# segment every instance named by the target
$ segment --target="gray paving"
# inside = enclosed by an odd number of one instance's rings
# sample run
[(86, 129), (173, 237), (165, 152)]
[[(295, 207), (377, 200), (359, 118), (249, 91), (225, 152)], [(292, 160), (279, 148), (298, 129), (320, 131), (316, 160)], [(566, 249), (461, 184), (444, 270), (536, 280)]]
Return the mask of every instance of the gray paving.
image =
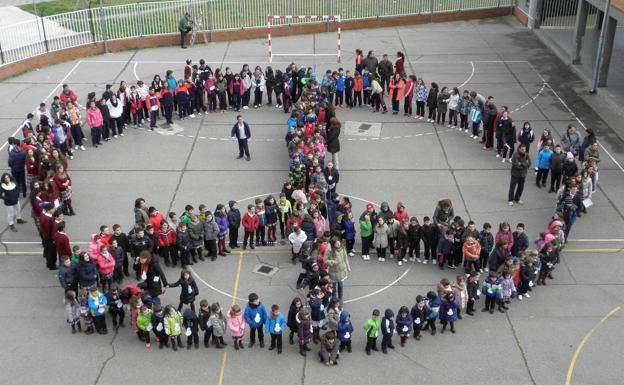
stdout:
[[(222, 383), (337, 384), (450, 384), (458, 381), (483, 384), (564, 384), (572, 355), (584, 335), (609, 311), (623, 302), (621, 287), (624, 218), (620, 208), (624, 204), (621, 135), (572, 92), (570, 85), (579, 82), (531, 35), (510, 18), (346, 32), (343, 36), (344, 68), (352, 68), (355, 47), (393, 54), (399, 50), (408, 53), (407, 71), (439, 84), (466, 88), (497, 97), (497, 105), (509, 105), (516, 121), (530, 120), (538, 133), (545, 126), (560, 134), (574, 118), (555, 95), (552, 88), (587, 126), (597, 128), (603, 147), (599, 189), (594, 196), (595, 207), (575, 224), (568, 251), (548, 287), (536, 289), (531, 300), (513, 302), (508, 313), (459, 321), (456, 335), (427, 336), (387, 355), (365, 356), (361, 325), (373, 308), (411, 306), (415, 296), (431, 289), (444, 276), (451, 278), (455, 272), (442, 272), (430, 265), (364, 262), (358, 257), (351, 260), (353, 271), (345, 283), (346, 308), (352, 313), (355, 327), (354, 353), (342, 355), (338, 368), (326, 369), (311, 354), (305, 361), (288, 344), (282, 357), (256, 349), (236, 352), (229, 348), (224, 366), (222, 353), (213, 349), (179, 353), (145, 349), (127, 328), (107, 337), (71, 335), (65, 323), (60, 290), (55, 276), (47, 271), (35, 244), (37, 239), (31, 225), (20, 226), (19, 233), (6, 232), (5, 216), (0, 217), (1, 239), (12, 250), (29, 254), (0, 257), (0, 306), (5, 310), (0, 322), (5, 338), (0, 360), (6, 364), (2, 383), (54, 383), (197, 382), (217, 384), (223, 367)], [(124, 138), (116, 139), (97, 150), (89, 147), (70, 163), (69, 170), (74, 181), (74, 204), (78, 215), (67, 220), (72, 241), (84, 241), (102, 224), (131, 226), (133, 200), (139, 195), (163, 211), (181, 211), (186, 203), (209, 205), (278, 191), (287, 174), (284, 143), (285, 115), (273, 107), (242, 113), (253, 129), (252, 163), (236, 161), (235, 144), (226, 140), (235, 114), (214, 114), (180, 122), (180, 135), (167, 136), (130, 128)], [(553, 196), (535, 188), (529, 176), (524, 196), (525, 206), (506, 206), (509, 169), (462, 132), (398, 116), (373, 114), (367, 109), (339, 110), (341, 121), (382, 123), (378, 137), (342, 136), (340, 192), (353, 197), (356, 214), (362, 211), (365, 201), (404, 201), (411, 215), (431, 215), (438, 198), (452, 198), (458, 215), (481, 223), (525, 222), (531, 240), (543, 229), (553, 211)], [(0, 83), (0, 89), (13, 100), (0, 111), (1, 135), (9, 136), (32, 109), (64, 79), (83, 100), (91, 89), (101, 91), (106, 83), (151, 78), (169, 68), (181, 73), (186, 56), (239, 70), (243, 62), (266, 65), (266, 41), (254, 40), (201, 46), (183, 52), (175, 47), (116, 53), (56, 65)], [(291, 265), (283, 249), (246, 254), (243, 258), (237, 296), (244, 298), (251, 290), (259, 293), (266, 306), (278, 302), (285, 312), (296, 291), (293, 284), (299, 269)], [(620, 311), (599, 326), (578, 357), (571, 384), (617, 384), (624, 375), (618, 359), (621, 355), (623, 317)], [(230, 305), (239, 258), (235, 255), (193, 266), (201, 282), (200, 297)], [(329, 53), (335, 44), (335, 35), (321, 35), (274, 39), (273, 52)], [(282, 67), (291, 60), (314, 65), (318, 74), (337, 65), (328, 57), (291, 57), (282, 58), (273, 67)], [(250, 272), (261, 262), (281, 268), (269, 279)], [(171, 288), (162, 298), (164, 303), (177, 303), (178, 291)], [(175, 279), (180, 270), (166, 269), (168, 279)], [(6, 165), (6, 152), (1, 153), (1, 164)]]

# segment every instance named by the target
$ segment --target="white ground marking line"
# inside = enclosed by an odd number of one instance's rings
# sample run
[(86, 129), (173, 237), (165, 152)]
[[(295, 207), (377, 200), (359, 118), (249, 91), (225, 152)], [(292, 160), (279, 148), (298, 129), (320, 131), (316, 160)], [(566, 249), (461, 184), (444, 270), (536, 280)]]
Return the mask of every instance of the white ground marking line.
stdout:
[[(50, 92), (42, 101), (42, 102), (46, 102), (56, 91), (60, 86), (65, 83), (65, 82), (83, 61), (79, 60), (70, 70), (63, 78)], [(21, 124), (11, 136), (14, 136), (22, 129)], [(8, 142), (6, 142), (1, 146), (0, 147), (0, 151), (2, 151), (8, 144)], [(36, 115), (36, 110), (39, 108), (37, 107), (31, 112)]]
[(245, 301), (245, 299), (237, 297), (234, 297), (230, 294), (215, 287), (211, 285), (207, 282), (200, 276), (197, 274), (191, 266), (188, 267), (188, 268), (198, 280), (208, 287), (214, 291), (219, 293), (230, 298), (234, 298), (237, 300), (241, 301)]
[[(587, 131), (587, 127), (578, 117), (559, 95), (545, 79), (530, 62), (527, 62), (529, 66), (538, 76), (559, 101), (566, 109), (575, 120)], [(602, 144), (600, 141), (597, 141), (599, 145), (602, 149), (624, 174), (624, 169), (622, 166)]]
[(137, 66), (139, 62), (137, 61), (136, 61), (133, 66), (133, 72), (134, 76), (137, 81), (140, 80), (139, 76), (137, 74)]
[(404, 278), (411, 269), (411, 266), (405, 270), (399, 277), (389, 284), (375, 291), (365, 295), (344, 301), (344, 303), (349, 303), (354, 302), (371, 297), (380, 293), (392, 287), (397, 284), (400, 280)]
[(470, 62), (472, 68), (470, 76), (460, 85), (457, 87), (458, 89), (463, 87), (464, 86), (468, 83), (469, 83), (472, 78), (473, 77), (475, 73), (475, 68), (474, 63), (475, 62), (471, 61)]
[(542, 94), (547, 85), (547, 83), (543, 83), (542, 86), (538, 92), (527, 102), (521, 106), (511, 111), (511, 113), (514, 113), (520, 110), (533, 103), (534, 103), (535, 99)]

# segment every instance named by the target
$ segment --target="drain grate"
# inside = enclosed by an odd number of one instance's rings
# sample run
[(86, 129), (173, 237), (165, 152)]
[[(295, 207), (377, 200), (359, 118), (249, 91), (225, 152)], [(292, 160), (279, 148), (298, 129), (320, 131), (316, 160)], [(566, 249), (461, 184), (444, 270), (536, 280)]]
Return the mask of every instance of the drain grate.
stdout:
[(269, 277), (273, 276), (279, 269), (275, 266), (273, 266), (266, 264), (258, 264), (260, 265), (256, 265), (252, 271), (257, 274)]

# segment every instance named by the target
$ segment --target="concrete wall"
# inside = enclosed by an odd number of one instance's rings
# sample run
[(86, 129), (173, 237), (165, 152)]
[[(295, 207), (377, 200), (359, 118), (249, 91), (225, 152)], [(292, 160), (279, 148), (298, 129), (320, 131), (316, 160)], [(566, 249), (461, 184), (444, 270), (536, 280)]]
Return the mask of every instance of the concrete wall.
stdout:
[[(412, 15), (404, 16), (342, 21), (340, 27), (344, 30), (349, 30), (400, 26), (474, 19), (492, 18), (512, 14), (512, 7), (500, 8), (473, 10), (425, 15)], [(52, 52), (0, 67), (0, 81), (5, 79), (40, 68), (61, 62), (104, 53), (104, 46), (102, 42)], [(171, 46), (179, 44), (179, 34), (169, 34), (109, 41), (108, 48), (109, 52), (165, 46)], [(206, 33), (208, 40), (213, 42), (267, 38), (267, 28), (253, 28), (208, 32)], [(272, 37), (320, 33), (336, 31), (337, 24), (318, 23), (271, 27)], [(196, 38), (198, 42), (203, 43), (203, 34), (197, 34)]]

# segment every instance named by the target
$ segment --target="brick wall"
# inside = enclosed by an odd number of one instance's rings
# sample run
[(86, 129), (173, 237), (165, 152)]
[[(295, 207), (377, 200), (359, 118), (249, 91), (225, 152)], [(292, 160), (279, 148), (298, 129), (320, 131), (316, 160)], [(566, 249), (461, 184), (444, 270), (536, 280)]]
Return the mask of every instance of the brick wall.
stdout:
[[(402, 26), (428, 23), (433, 22), (445, 22), (462, 20), (492, 18), (513, 14), (522, 13), (511, 8), (496, 8), (492, 9), (475, 10), (447, 13), (438, 13), (431, 15), (414, 15), (358, 20), (341, 21), (341, 30), (348, 30)], [(7, 79), (33, 70), (62, 62), (104, 53), (104, 44), (100, 43), (92, 44), (56, 51), (0, 67), (0, 80)], [(169, 34), (109, 41), (108, 48), (110, 52), (166, 46), (173, 46), (179, 44), (179, 34)], [(262, 38), (267, 38), (267, 28), (252, 28), (210, 32), (206, 32), (207, 39), (212, 42), (216, 42)], [(272, 36), (287, 36), (328, 32), (336, 31), (337, 24), (331, 23), (319, 23), (272, 27)], [(197, 34), (196, 38), (198, 42), (203, 43), (203, 34)]]

